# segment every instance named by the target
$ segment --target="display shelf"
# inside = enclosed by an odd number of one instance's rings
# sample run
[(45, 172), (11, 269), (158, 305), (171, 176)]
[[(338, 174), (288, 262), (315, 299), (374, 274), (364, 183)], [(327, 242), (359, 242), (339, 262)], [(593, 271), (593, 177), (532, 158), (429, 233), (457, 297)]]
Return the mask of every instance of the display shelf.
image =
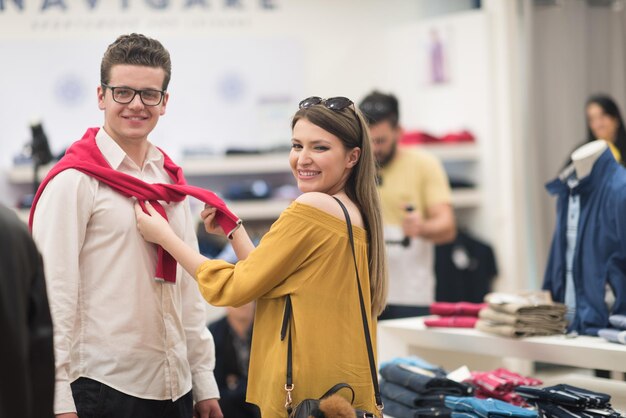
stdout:
[[(210, 176), (290, 172), (288, 153), (273, 153), (271, 154), (261, 154), (226, 156), (219, 156), (203, 158), (189, 158), (182, 160), (181, 165), (186, 176)], [(420, 145), (426, 150), (444, 161), (451, 161), (472, 160), (478, 158), (478, 150), (476, 144), (446, 144), (444, 145)], [(29, 165), (18, 165), (8, 171), (9, 182), (16, 184), (23, 184), (33, 182), (33, 168)], [(40, 168), (39, 173), (40, 178), (44, 177), (53, 164), (48, 164)]]
[(452, 201), (453, 207), (457, 209), (466, 208), (472, 208), (479, 207), (481, 203), (481, 193), (479, 189), (471, 188), (473, 189), (452, 189)]
[(429, 328), (424, 325), (423, 317), (401, 319), (379, 322), (380, 361), (386, 361), (393, 357), (410, 353), (412, 348), (422, 348), (497, 357), (515, 358), (582, 368), (608, 370), (626, 372), (626, 346), (609, 342), (599, 337), (581, 336), (570, 338), (564, 335), (557, 335), (541, 337), (507, 338), (467, 328)]
[[(33, 182), (33, 167), (30, 165), (19, 165), (13, 167), (8, 171), (7, 176), (9, 182), (13, 184), (28, 184)], [(39, 179), (43, 178), (54, 164), (52, 163), (40, 167), (39, 172)]]
[[(272, 199), (268, 200), (255, 200), (233, 201), (225, 201), (230, 210), (243, 220), (253, 220), (276, 219), (290, 204), (292, 200), (280, 199)], [(479, 206), (481, 196), (479, 190), (470, 189), (472, 190), (453, 190), (452, 195), (453, 204), (455, 208), (469, 208)], [(196, 212), (199, 214), (201, 207)]]
[(211, 176), (273, 173), (290, 172), (288, 153), (274, 153), (270, 154), (238, 155), (236, 156), (217, 156), (213, 158), (190, 158), (182, 161), (181, 166), (186, 176)]
[(436, 156), (443, 161), (465, 161), (478, 160), (479, 156), (479, 150), (476, 143), (447, 143), (445, 144), (422, 144), (417, 146), (426, 151)]
[(290, 200), (268, 200), (264, 201), (249, 201), (227, 202), (228, 207), (238, 216), (244, 221), (248, 220), (252, 220), (275, 219), (288, 207), (291, 202)]
[[(275, 220), (288, 207), (292, 200), (282, 199), (271, 199), (269, 200), (228, 201), (226, 203), (229, 209), (243, 221)], [(195, 214), (199, 217), (202, 207), (199, 206), (194, 209)]]
[[(219, 156), (204, 158), (190, 158), (183, 160), (180, 165), (187, 177), (196, 176), (212, 176), (229, 175), (273, 173), (290, 172), (288, 157), (288, 153), (274, 153), (270, 154), (239, 155), (235, 156)], [(15, 184), (24, 184), (31, 183), (33, 179), (33, 168), (29, 165), (18, 165), (10, 169), (7, 174), (10, 183)], [(47, 173), (53, 164), (48, 164), (40, 168), (38, 177), (43, 178)]]

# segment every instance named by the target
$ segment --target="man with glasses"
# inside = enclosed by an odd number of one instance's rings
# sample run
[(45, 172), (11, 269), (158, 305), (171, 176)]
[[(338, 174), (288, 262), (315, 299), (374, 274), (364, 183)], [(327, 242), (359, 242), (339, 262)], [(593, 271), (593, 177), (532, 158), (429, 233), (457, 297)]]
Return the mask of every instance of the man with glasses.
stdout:
[(434, 298), (435, 288), (434, 265), (434, 245), (452, 241), (456, 235), (455, 219), (451, 203), (451, 194), (448, 179), (440, 161), (422, 150), (397, 147), (402, 131), (399, 121), (399, 105), (395, 96), (374, 91), (363, 99), (359, 106), (368, 122), (374, 152), (378, 165), (379, 187), (388, 259), (389, 283), (388, 306), (378, 319), (387, 319), (426, 315)]
[[(83, 138), (73, 144), (44, 181), (35, 198), (31, 215), (33, 235), (43, 254), (53, 322), (56, 363), (55, 413), (57, 417), (146, 418), (151, 417), (186, 418), (223, 418), (217, 400), (219, 395), (213, 372), (215, 360), (213, 338), (206, 327), (205, 304), (194, 280), (152, 244), (146, 243), (136, 229), (133, 196), (153, 191), (153, 185), (164, 184), (174, 186), (185, 183), (180, 171), (166, 155), (149, 142), (148, 137), (166, 111), (171, 65), (169, 53), (158, 41), (136, 34), (121, 36), (107, 48), (101, 63), (101, 84), (97, 89), (98, 106), (104, 113), (103, 128), (89, 128)], [(153, 198), (165, 203), (160, 206), (176, 233), (190, 245), (197, 247), (195, 229), (187, 199)]]

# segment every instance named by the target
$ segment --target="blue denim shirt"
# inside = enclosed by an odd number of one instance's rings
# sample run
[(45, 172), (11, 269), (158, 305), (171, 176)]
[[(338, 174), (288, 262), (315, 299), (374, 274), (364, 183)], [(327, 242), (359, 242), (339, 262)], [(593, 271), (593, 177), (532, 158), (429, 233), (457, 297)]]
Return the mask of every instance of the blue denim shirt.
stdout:
[[(597, 160), (588, 176), (580, 180), (577, 186), (570, 189), (565, 181), (558, 178), (545, 185), (549, 193), (557, 197), (557, 219), (542, 288), (550, 291), (554, 300), (558, 302), (564, 302), (566, 282), (567, 218), (570, 193), (580, 195), (580, 213), (572, 271), (576, 294), (576, 315), (568, 330), (575, 331), (581, 334), (596, 335), (599, 329), (607, 327), (609, 314), (626, 314), (626, 170), (616, 162), (608, 148)], [(606, 284), (610, 285), (615, 295), (615, 303), (610, 313), (605, 305)]]

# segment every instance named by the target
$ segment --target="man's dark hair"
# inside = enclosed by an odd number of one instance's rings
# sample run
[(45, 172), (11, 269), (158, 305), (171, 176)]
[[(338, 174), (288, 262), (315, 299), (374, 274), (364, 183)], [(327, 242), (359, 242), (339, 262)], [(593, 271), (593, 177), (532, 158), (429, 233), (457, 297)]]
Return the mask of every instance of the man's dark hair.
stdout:
[(379, 123), (385, 121), (387, 121), (394, 127), (398, 126), (399, 120), (399, 106), (397, 98), (391, 94), (384, 94), (378, 91), (374, 91), (369, 94), (360, 102), (359, 107), (361, 111), (370, 125)]
[(109, 84), (111, 68), (116, 65), (137, 65), (163, 69), (165, 73), (162, 89), (167, 90), (171, 75), (171, 61), (169, 52), (163, 46), (159, 41), (145, 36), (141, 34), (132, 33), (127, 35), (121, 35), (108, 47), (102, 59), (101, 66), (101, 83)]

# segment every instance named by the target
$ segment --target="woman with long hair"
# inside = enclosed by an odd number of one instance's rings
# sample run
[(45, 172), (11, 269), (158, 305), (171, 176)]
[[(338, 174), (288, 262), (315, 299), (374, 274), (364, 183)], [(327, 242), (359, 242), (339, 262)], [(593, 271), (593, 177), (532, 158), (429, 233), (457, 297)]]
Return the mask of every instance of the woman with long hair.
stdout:
[[(294, 404), (306, 398), (318, 398), (331, 387), (340, 382), (350, 384), (356, 393), (353, 407), (376, 412), (374, 389), (364, 334), (355, 267), (344, 214), (336, 198), (347, 208), (353, 227), (355, 255), (372, 343), (376, 346), (376, 318), (384, 308), (387, 289), (387, 277), (381, 217), (375, 177), (375, 164), (366, 123), (352, 101), (343, 97), (325, 99), (311, 97), (302, 101), (292, 121), (292, 136), (289, 160), (293, 175), (302, 194), (281, 215), (255, 248), (242, 225), (232, 236), (232, 245), (239, 259), (236, 264), (205, 258), (173, 234), (167, 222), (148, 204), (149, 215), (136, 206), (138, 228), (146, 240), (160, 245), (197, 279), (202, 294), (209, 303), (219, 306), (237, 306), (257, 300), (248, 381), (247, 401), (259, 405), (263, 417), (286, 417), (285, 395), (288, 347), (286, 341), (280, 339), (282, 320), (288, 295), (291, 301), (290, 331), (293, 356), (293, 386), (290, 394)], [(215, 221), (216, 208), (206, 207), (201, 214), (206, 230), (211, 233), (224, 234)]]
[(617, 161), (624, 165), (626, 157), (626, 132), (619, 108), (614, 100), (610, 96), (599, 94), (590, 97), (587, 101), (585, 106), (587, 125), (587, 142), (599, 139), (605, 140), (608, 144)]

